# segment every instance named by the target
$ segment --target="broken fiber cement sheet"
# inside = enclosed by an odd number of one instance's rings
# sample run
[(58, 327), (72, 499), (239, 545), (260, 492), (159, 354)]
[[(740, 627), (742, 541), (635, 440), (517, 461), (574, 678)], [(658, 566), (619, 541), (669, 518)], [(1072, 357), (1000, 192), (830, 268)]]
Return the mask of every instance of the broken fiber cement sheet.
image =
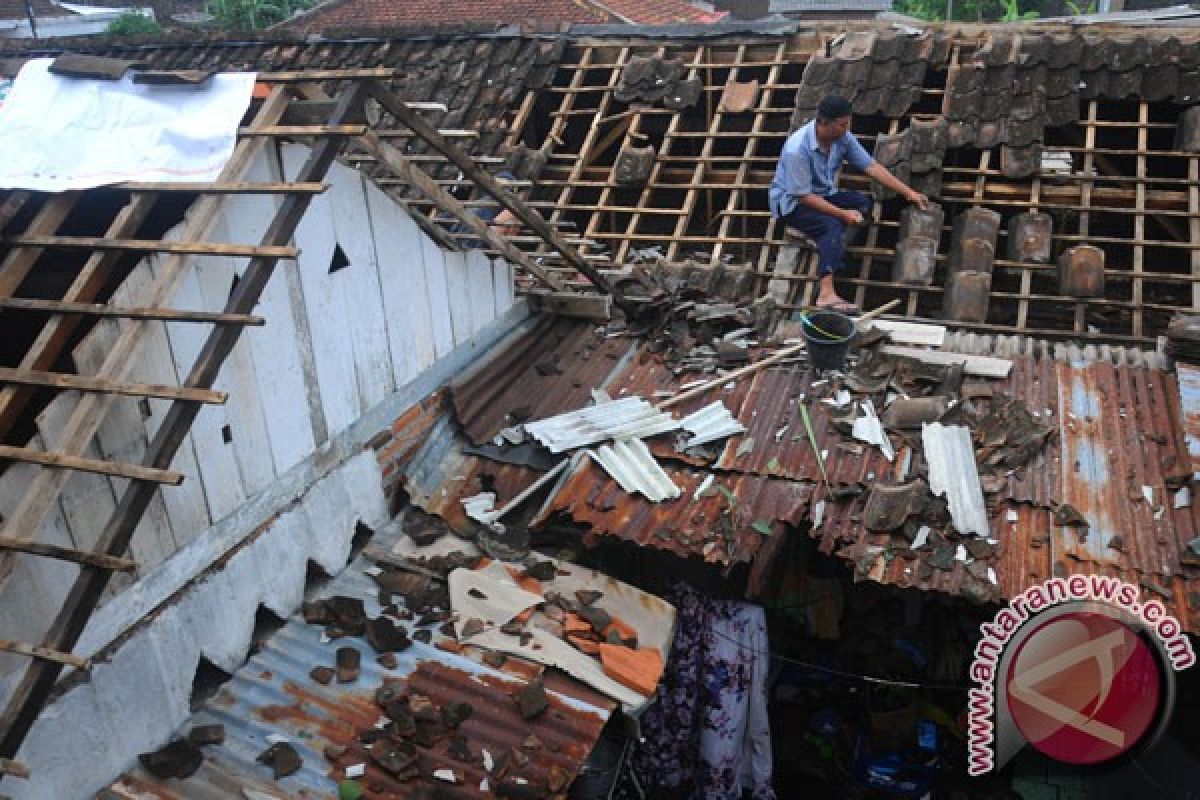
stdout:
[(945, 496), (954, 527), (961, 533), (986, 537), (991, 533), (970, 432), (965, 426), (943, 425), (939, 423), (924, 423), (922, 427), (922, 442), (928, 469), (930, 490), (936, 495)]
[(0, 171), (0, 188), (56, 192), (89, 188), (127, 181), (214, 182), (234, 151), (239, 125), (250, 104), (256, 73), (218, 74), (199, 86), (134, 85), (130, 72), (117, 81), (70, 78), (48, 72), (52, 59), (34, 59), (23, 66), (0, 111), (0, 149), (5, 155)]
[[(527, 660), (558, 668), (619, 702), (630, 713), (641, 711), (649, 699), (609, 677), (598, 660), (582, 652), (538, 624), (547, 621), (541, 612), (535, 612), (524, 628), (532, 637), (522, 646), (519, 637), (502, 633), (499, 628), (526, 609), (543, 602), (543, 597), (526, 591), (516, 585), (504, 564), (493, 561), (481, 570), (455, 569), (448, 577), (451, 606), (457, 617), (455, 628), (464, 643), (521, 657)], [(544, 591), (555, 591), (569, 597), (578, 589), (592, 589), (604, 592), (594, 604), (636, 629), (640, 646), (659, 649), (665, 663), (674, 632), (675, 609), (663, 600), (596, 571), (550, 558), (561, 573), (554, 580), (542, 582)], [(471, 617), (485, 622), (483, 633), (462, 639), (462, 627)], [(484, 598), (471, 596), (471, 588), (482, 594)]]

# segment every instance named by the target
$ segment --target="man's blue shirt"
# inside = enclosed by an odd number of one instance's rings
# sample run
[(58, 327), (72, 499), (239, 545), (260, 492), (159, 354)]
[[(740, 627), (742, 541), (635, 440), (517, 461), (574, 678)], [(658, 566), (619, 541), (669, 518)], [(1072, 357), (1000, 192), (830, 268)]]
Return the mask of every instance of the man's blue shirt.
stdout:
[(769, 202), (772, 213), (778, 217), (786, 216), (794, 210), (801, 195), (814, 194), (824, 197), (836, 191), (836, 173), (844, 161), (860, 171), (864, 171), (875, 163), (853, 134), (848, 132), (831, 144), (828, 156), (820, 150), (815, 132), (815, 121), (811, 121), (789, 136), (784, 145), (769, 192)]

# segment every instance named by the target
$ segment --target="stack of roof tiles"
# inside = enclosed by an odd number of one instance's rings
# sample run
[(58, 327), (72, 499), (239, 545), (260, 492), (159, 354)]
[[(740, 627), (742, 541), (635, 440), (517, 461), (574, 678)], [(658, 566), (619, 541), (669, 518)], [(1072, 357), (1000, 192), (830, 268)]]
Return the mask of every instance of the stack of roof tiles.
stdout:
[(951, 39), (928, 31), (910, 34), (887, 30), (850, 32), (832, 41), (827, 54), (815, 53), (807, 64), (797, 96), (792, 128), (798, 128), (813, 117), (818, 103), (826, 94), (838, 94), (853, 102), (856, 113), (903, 117), (919, 99), (927, 68), (931, 64), (944, 63), (948, 57)]
[[(816, 106), (826, 94), (840, 94), (853, 102), (856, 113), (903, 117), (920, 98), (927, 69), (947, 71), (940, 121), (924, 122), (915, 117), (910, 126), (935, 125), (919, 135), (931, 145), (918, 151), (906, 140), (886, 141), (878, 154), (903, 177), (913, 176), (919, 188), (936, 193), (941, 180), (917, 177), (938, 172), (930, 163), (948, 147), (1000, 148), (1000, 168), (1006, 177), (1023, 178), (1039, 171), (1045, 128), (1078, 122), (1081, 99), (1137, 97), (1151, 102), (1170, 100), (1183, 104), (1200, 101), (1200, 49), (1193, 40), (1185, 43), (1176, 36), (1160, 32), (1127, 35), (1079, 34), (1068, 31), (1041, 33), (996, 32), (986, 36), (979, 47), (951, 62), (950, 38), (930, 32), (914, 34), (878, 30), (849, 32), (831, 43), (828, 54), (813, 54), (806, 68), (792, 121), (793, 130), (814, 116)], [(913, 169), (908, 160), (920, 161), (922, 169)]]

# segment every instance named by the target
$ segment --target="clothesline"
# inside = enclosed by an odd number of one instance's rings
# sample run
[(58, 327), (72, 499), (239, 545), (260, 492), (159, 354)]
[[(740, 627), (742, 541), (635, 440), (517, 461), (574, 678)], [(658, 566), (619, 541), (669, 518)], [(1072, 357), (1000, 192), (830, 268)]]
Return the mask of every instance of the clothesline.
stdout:
[(835, 669), (781, 655), (772, 651), (763, 652), (754, 650), (717, 630), (711, 630), (718, 636), (732, 642), (742, 649), (757, 655), (762, 655), (783, 662), (846, 678), (850, 678), (874, 684), (916, 689), (925, 689), (966, 692), (970, 687), (966, 685), (962, 685), (927, 683), (889, 679)]

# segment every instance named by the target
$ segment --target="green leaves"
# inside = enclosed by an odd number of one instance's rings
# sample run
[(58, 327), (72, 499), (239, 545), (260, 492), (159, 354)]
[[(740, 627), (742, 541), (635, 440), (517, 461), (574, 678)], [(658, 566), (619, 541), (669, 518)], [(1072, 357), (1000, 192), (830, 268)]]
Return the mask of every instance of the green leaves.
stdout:
[(122, 14), (112, 21), (105, 29), (105, 33), (115, 36), (125, 36), (150, 35), (162, 33), (162, 28), (154, 18), (135, 11), (129, 11)]

